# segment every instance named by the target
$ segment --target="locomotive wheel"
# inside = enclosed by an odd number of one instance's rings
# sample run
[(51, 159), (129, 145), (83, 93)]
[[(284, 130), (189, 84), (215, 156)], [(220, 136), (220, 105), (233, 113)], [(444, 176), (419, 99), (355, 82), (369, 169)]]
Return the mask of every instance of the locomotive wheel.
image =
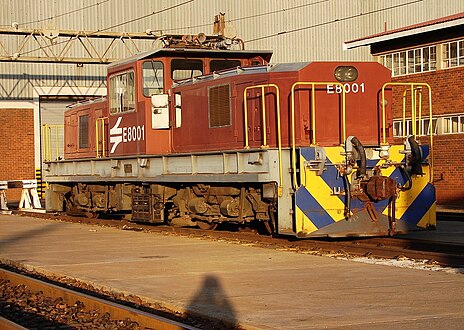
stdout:
[(87, 218), (92, 219), (96, 219), (98, 217), (98, 213), (90, 211), (85, 211), (84, 213)]
[(199, 228), (203, 230), (213, 230), (217, 228), (218, 224), (216, 223), (210, 223), (201, 221), (197, 221), (196, 223)]

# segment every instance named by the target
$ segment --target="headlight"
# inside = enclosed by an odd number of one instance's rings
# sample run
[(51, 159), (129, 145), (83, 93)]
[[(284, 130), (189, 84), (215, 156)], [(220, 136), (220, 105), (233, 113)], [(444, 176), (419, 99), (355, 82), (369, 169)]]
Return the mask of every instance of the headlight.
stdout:
[(352, 66), (339, 66), (335, 69), (334, 74), (334, 76), (338, 81), (343, 82), (351, 82), (356, 80), (358, 76), (358, 72), (356, 68)]

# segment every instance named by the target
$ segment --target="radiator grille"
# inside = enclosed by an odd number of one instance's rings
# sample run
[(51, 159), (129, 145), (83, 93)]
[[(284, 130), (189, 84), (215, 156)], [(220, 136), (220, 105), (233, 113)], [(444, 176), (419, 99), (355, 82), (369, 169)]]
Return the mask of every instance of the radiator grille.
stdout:
[(209, 127), (222, 127), (231, 125), (231, 117), (230, 94), (230, 85), (221, 85), (209, 88)]

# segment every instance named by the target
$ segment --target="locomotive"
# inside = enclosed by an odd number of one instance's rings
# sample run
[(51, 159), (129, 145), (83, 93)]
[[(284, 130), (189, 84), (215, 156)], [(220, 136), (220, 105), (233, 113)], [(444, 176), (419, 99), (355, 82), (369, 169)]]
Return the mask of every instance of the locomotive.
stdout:
[(223, 40), (208, 48), (203, 44), (190, 45), (183, 38), (178, 44), (142, 53), (109, 65), (107, 79), (107, 97), (74, 104), (65, 112), (64, 159), (46, 162), (46, 211), (64, 212), (95, 217), (103, 213), (121, 214), (132, 221), (198, 227), (212, 230), (222, 223), (245, 225), (258, 221), (271, 234), (311, 237), (379, 236), (436, 228), (435, 191), (432, 181), (433, 143), (421, 143), (418, 130), (413, 130), (413, 136), (393, 137), (393, 102), (402, 100), (391, 96), (395, 88), (404, 88), (403, 105), (412, 104), (411, 110), (403, 110), (414, 118), (413, 123), (424, 117), (416, 95), (430, 87), (425, 84), (392, 84), (390, 70), (375, 62), (312, 62), (269, 64), (272, 51), (253, 51), (223, 47), (230, 44)]

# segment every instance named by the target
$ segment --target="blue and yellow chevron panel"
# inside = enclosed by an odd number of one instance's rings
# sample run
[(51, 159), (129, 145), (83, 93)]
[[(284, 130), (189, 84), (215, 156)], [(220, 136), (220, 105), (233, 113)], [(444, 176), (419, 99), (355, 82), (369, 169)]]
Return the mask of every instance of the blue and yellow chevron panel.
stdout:
[[(423, 162), (422, 167), (424, 175), (416, 175), (412, 177), (412, 184), (411, 189), (398, 192), (398, 196), (396, 202), (396, 217), (399, 223), (402, 221), (424, 229), (432, 228), (436, 227), (436, 199), (435, 188), (431, 182), (430, 164)], [(388, 169), (388, 175), (402, 185), (407, 185), (406, 179), (399, 170), (393, 167)], [(403, 150), (403, 146), (392, 146), (390, 150), (391, 158), (398, 162), (404, 160), (404, 154), (399, 152)], [(427, 159), (429, 155), (429, 151), (428, 146), (422, 146), (423, 161)], [(383, 214), (387, 214), (387, 209)]]
[[(363, 202), (356, 197), (348, 198), (345, 193), (347, 190), (343, 179), (340, 175), (337, 166), (345, 164), (344, 148), (340, 146), (324, 148), (325, 154), (324, 169), (321, 173), (317, 171), (316, 147), (301, 148), (299, 153), (300, 169), (300, 185), (295, 193), (295, 230), (298, 237), (320, 236), (369, 236), (388, 235), (391, 224), (391, 216), (394, 209), (396, 226), (396, 232), (406, 232), (435, 226), (435, 188), (430, 182), (430, 172), (429, 165), (423, 161), (423, 175), (416, 175), (412, 177), (412, 187), (408, 190), (398, 190), (394, 208), (390, 199), (377, 201)], [(399, 187), (407, 185), (408, 181), (403, 172), (393, 165), (404, 161), (403, 146), (391, 146), (389, 163), (379, 158), (375, 151), (370, 154), (374, 155), (367, 162), (367, 169), (371, 170), (376, 166), (381, 169), (381, 175), (395, 179)], [(424, 161), (428, 155), (428, 147), (423, 147)], [(347, 211), (346, 205), (350, 200), (349, 215)], [(347, 178), (351, 183), (351, 177)]]

